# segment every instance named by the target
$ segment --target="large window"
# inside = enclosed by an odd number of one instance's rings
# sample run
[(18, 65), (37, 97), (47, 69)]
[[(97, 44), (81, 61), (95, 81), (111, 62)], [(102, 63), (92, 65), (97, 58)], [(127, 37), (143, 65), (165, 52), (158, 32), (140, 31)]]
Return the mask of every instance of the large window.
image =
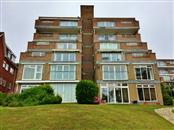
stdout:
[(54, 61), (76, 61), (76, 54), (74, 53), (54, 53)]
[(120, 49), (119, 44), (115, 43), (100, 43), (100, 49), (110, 49), (115, 50), (116, 49)]
[(114, 27), (115, 26), (115, 22), (97, 22), (97, 27)]
[(59, 35), (59, 40), (62, 41), (76, 41), (77, 39), (77, 35), (73, 34), (63, 34)]
[(127, 84), (108, 84), (104, 86), (103, 85), (99, 88), (101, 88), (100, 95), (101, 93), (101, 98), (103, 102), (116, 103), (129, 103), (129, 95), (128, 88)]
[(76, 49), (76, 43), (57, 43), (57, 48), (60, 49)]
[(126, 65), (104, 65), (103, 68), (103, 80), (127, 80), (128, 78), (127, 73), (127, 69)]
[(65, 27), (77, 27), (78, 23), (77, 25), (77, 21), (60, 21), (60, 26)]
[(76, 84), (71, 84), (67, 83), (69, 84), (53, 84), (51, 85), (54, 90), (55, 95), (59, 94), (62, 98), (62, 102), (76, 102), (76, 98), (75, 94)]
[(153, 79), (153, 74), (152, 67), (148, 65), (149, 66), (136, 66), (135, 69), (136, 75), (136, 79), (143, 80), (143, 79), (148, 80), (153, 80), (154, 78)]
[(51, 65), (50, 76), (50, 80), (75, 80), (76, 78), (76, 66), (74, 65)]
[(42, 70), (43, 66), (41, 65), (24, 65), (23, 76), (23, 80), (41, 80), (42, 76)]
[(122, 60), (122, 56), (121, 53), (102, 53), (102, 61), (121, 61)]
[(145, 85), (137, 85), (137, 91), (139, 99), (139, 101), (152, 101), (156, 100), (156, 94), (154, 85), (149, 85), (143, 84)]
[(98, 35), (98, 40), (101, 41), (115, 41), (116, 39), (115, 35)]

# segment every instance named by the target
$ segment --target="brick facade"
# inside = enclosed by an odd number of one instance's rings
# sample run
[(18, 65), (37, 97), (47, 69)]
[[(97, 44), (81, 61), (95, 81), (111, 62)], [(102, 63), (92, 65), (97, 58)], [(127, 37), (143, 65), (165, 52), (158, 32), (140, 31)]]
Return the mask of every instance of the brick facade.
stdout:
[[(36, 31), (34, 34), (33, 41), (29, 42), (27, 51), (21, 53), (18, 75), (17, 76), (18, 91), (20, 91), (21, 86), (25, 87), (28, 85), (47, 83), (51, 84), (56, 91), (60, 92), (60, 85), (66, 92), (66, 83), (73, 86), (80, 80), (85, 79), (92, 80), (97, 83), (100, 88), (100, 97), (110, 103), (136, 103), (134, 102), (143, 103), (158, 103), (163, 104), (160, 86), (160, 82), (156, 62), (156, 57), (152, 50), (149, 50), (146, 42), (141, 41), (141, 36), (139, 33), (139, 22), (134, 18), (94, 18), (94, 6), (81, 6), (81, 17), (40, 17), (35, 22), (35, 27)], [(39, 64), (43, 66), (42, 77), (40, 80), (24, 80), (22, 76), (24, 72), (28, 69), (24, 70), (24, 66), (29, 67), (26, 65), (37, 65)], [(62, 80), (58, 79), (60, 75), (56, 75), (54, 71), (61, 74), (58, 69), (66, 68), (66, 65), (75, 66), (75, 79), (71, 80)], [(62, 53), (57, 56), (60, 59), (60, 55), (66, 53), (71, 53), (76, 55), (75, 61), (55, 61), (56, 58), (57, 53)], [(59, 48), (59, 45), (67, 46), (72, 43), (76, 44), (75, 49), (63, 49)], [(33, 56), (33, 52), (45, 52), (43, 56)], [(63, 37), (69, 37), (73, 39), (69, 40)], [(108, 45), (108, 46), (102, 48), (102, 45)], [(77, 39), (73, 40), (74, 34)], [(58, 78), (55, 80), (51, 80), (51, 78)], [(62, 94), (65, 99), (65, 94)]]

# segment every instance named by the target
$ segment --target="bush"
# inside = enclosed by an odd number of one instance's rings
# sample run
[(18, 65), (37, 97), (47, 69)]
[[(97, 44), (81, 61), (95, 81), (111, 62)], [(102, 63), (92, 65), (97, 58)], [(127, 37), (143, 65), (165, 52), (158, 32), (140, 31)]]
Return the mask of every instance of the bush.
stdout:
[(52, 96), (46, 96), (41, 100), (40, 104), (60, 104), (62, 102), (62, 98), (58, 95), (56, 96), (50, 95)]
[(3, 106), (12, 106), (10, 107), (19, 106), (28, 106), (32, 105), (49, 104), (60, 104), (62, 102), (62, 98), (61, 97), (57, 95), (56, 97), (54, 94), (54, 92), (52, 88), (50, 87), (52, 86), (46, 85), (39, 85), (41, 86), (36, 86), (31, 88), (24, 91), (20, 94), (19, 95), (15, 94), (10, 94), (12, 95), (7, 96), (3, 102)]
[(98, 95), (98, 88), (96, 84), (89, 80), (83, 80), (79, 82), (76, 87), (76, 98), (78, 103), (81, 104), (93, 104), (96, 96)]
[(4, 101), (7, 96), (5, 93), (0, 92), (0, 105), (2, 105)]
[[(10, 94), (12, 95), (8, 95), (4, 100), (2, 104), (3, 106), (14, 106), (15, 103), (16, 105), (18, 101), (18, 95), (16, 94)], [(13, 105), (12, 105), (12, 104), (13, 104)]]
[(161, 88), (162, 92), (164, 105), (173, 105), (173, 100), (171, 92), (171, 90), (168, 85), (164, 84), (161, 84)]
[(164, 95), (163, 97), (164, 105), (173, 105), (173, 98), (172, 97), (168, 95)]

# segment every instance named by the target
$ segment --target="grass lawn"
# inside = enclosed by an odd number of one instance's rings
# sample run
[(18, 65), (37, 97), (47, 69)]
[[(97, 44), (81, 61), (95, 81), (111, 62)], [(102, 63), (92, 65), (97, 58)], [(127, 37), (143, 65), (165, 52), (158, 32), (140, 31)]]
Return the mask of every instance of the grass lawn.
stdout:
[(64, 130), (84, 130), (82, 129), (89, 130), (101, 130), (132, 129), (143, 130), (141, 129), (160, 130), (170, 130), (174, 129), (174, 125), (170, 124), (169, 122), (157, 115), (154, 111), (155, 108), (159, 108), (162, 106), (139, 105), (90, 105), (68, 104), (61, 104), (57, 105), (46, 105), (40, 106), (18, 107), (0, 107), (0, 129), (4, 130), (8, 129), (15, 130), (37, 130), (41, 129), (48, 130), (55, 130), (59, 129)]

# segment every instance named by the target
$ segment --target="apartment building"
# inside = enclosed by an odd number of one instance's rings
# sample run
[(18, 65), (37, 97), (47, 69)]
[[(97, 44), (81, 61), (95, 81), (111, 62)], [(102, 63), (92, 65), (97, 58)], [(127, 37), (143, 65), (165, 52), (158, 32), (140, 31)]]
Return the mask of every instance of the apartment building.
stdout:
[(161, 82), (164, 82), (170, 85), (173, 85), (174, 87), (174, 59), (157, 59), (157, 64), (159, 72), (159, 74)]
[(13, 93), (15, 90), (15, 85), (17, 70), (17, 65), (15, 63), (15, 59), (16, 57), (9, 47), (7, 45), (5, 41), (5, 34), (4, 32), (0, 32), (0, 92), (9, 93)]
[(99, 97), (105, 102), (110, 103), (158, 103), (163, 104), (162, 96), (160, 86), (159, 74), (158, 73), (155, 54), (152, 50), (148, 50), (147, 43), (141, 41), (141, 36), (139, 33), (139, 22), (134, 18), (98, 18), (94, 17), (94, 7), (92, 6), (83, 5), (81, 8), (81, 17), (39, 17), (35, 22), (35, 27), (36, 31), (34, 34), (33, 41), (28, 43), (27, 51), (21, 53), (18, 73), (17, 78), (17, 84), (18, 92), (21, 92), (25, 89), (39, 84), (48, 83), (52, 86), (56, 94), (62, 95), (63, 102), (76, 102), (75, 93), (75, 89), (76, 85), (80, 80), (85, 79), (92, 80), (97, 83), (100, 89)]

